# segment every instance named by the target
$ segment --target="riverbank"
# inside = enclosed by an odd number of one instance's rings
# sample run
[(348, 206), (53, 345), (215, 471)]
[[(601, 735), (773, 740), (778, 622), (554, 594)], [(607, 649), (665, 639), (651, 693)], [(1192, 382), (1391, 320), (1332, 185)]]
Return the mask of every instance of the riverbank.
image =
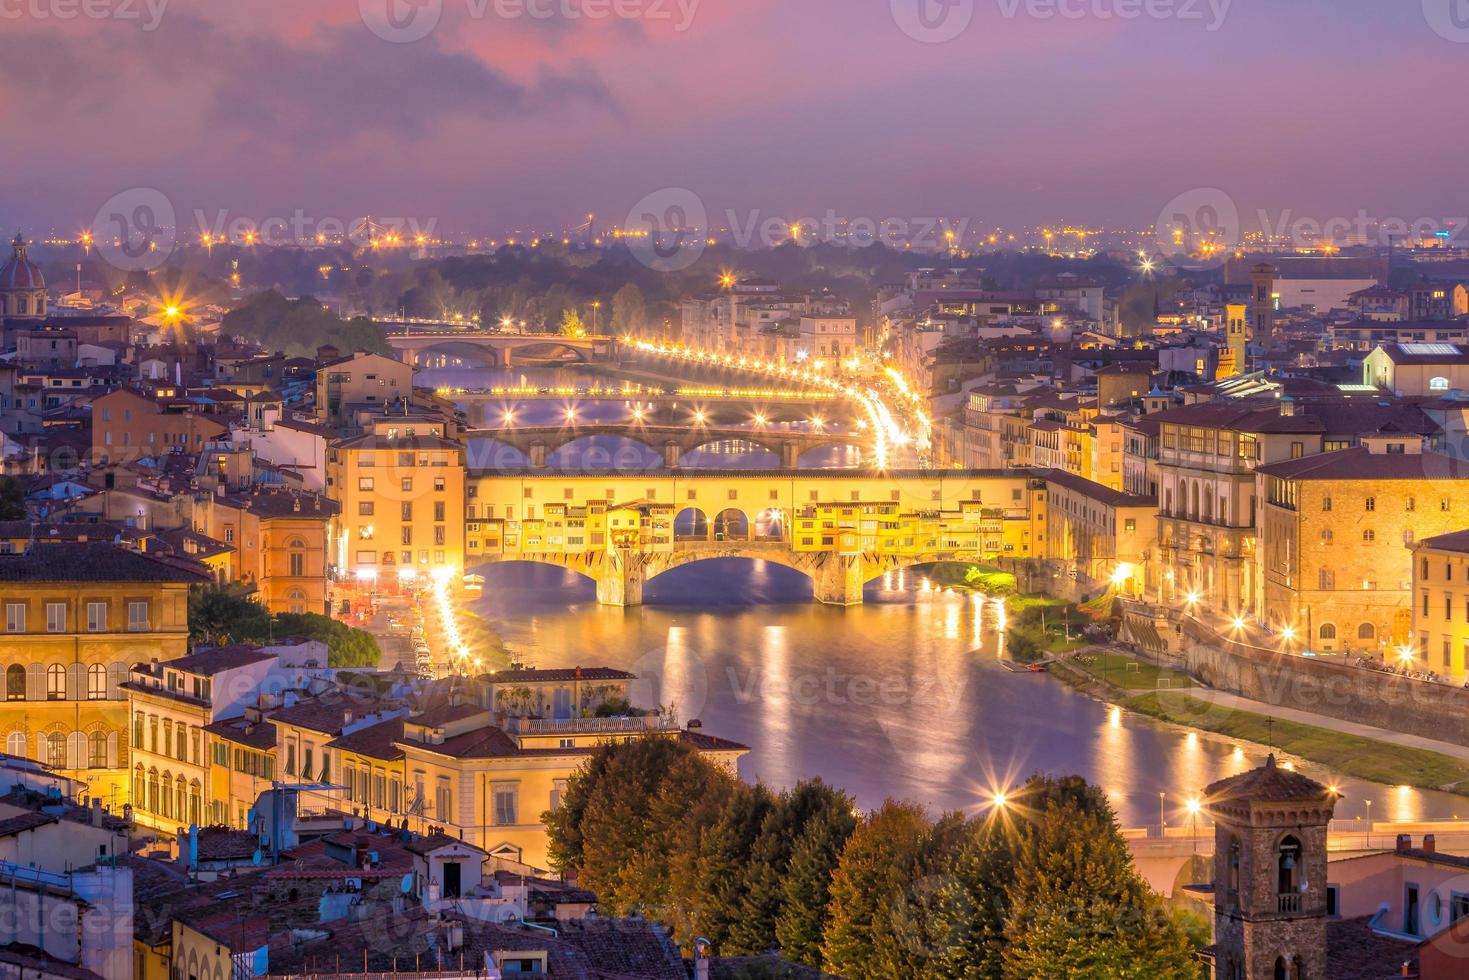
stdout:
[(1093, 697), (1163, 723), (1212, 734), (1286, 754), (1326, 767), (1344, 776), (1383, 784), (1439, 790), (1469, 797), (1469, 760), (1417, 747), (1224, 706), (1190, 694), (1196, 682), (1179, 672), (1159, 669), (1156, 665), (1119, 654), (1103, 654), (1090, 658), (1075, 658), (1052, 665), (1051, 672), (1062, 682)]

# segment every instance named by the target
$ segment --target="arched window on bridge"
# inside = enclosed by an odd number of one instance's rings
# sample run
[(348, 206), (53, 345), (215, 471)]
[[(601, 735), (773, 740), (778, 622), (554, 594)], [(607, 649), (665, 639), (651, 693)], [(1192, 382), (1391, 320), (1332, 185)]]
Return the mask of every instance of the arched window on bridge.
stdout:
[(676, 540), (708, 540), (710, 531), (710, 522), (704, 512), (697, 508), (686, 508), (677, 514), (674, 522), (675, 536)]
[(789, 527), (786, 513), (780, 508), (769, 508), (758, 515), (755, 522), (754, 535), (755, 540), (768, 541), (777, 541), (784, 540)]
[(748, 541), (750, 536), (749, 520), (741, 510), (731, 508), (720, 513), (716, 518), (714, 524), (714, 536), (716, 541)]

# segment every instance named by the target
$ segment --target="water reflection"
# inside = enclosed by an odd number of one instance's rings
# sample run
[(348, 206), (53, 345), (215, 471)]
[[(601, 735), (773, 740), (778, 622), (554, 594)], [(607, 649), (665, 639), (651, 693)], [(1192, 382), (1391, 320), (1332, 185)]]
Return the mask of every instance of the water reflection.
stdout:
[[(780, 788), (817, 774), (853, 792), (865, 808), (892, 796), (911, 798), (937, 809), (977, 809), (994, 783), (1016, 782), (1035, 771), (1081, 774), (1109, 791), (1125, 825), (1156, 824), (1161, 791), (1171, 824), (1182, 822), (1184, 803), (1215, 780), (1261, 764), (1262, 756), (1207, 736), (1189, 736), (1081, 696), (1047, 675), (1009, 672), (996, 662), (1003, 633), (996, 606), (934, 591), (920, 596), (916, 575), (891, 574), (869, 585), (866, 605), (844, 610), (812, 604), (809, 580), (784, 566), (720, 559), (686, 566), (648, 583), (643, 608), (623, 610), (597, 606), (591, 582), (561, 569), (520, 563), (489, 567), (479, 611), (504, 631), (513, 648), (538, 666), (608, 665), (664, 675), (661, 687), (681, 702), (681, 718), (699, 717), (707, 731), (750, 745), (741, 773)], [(1464, 806), (1456, 796), (1346, 782), (1338, 815), (1349, 819), (1364, 812), (1363, 800), (1374, 799), (1377, 819), (1449, 816)], [(1312, 777), (1335, 783), (1331, 774), (1303, 764)]]

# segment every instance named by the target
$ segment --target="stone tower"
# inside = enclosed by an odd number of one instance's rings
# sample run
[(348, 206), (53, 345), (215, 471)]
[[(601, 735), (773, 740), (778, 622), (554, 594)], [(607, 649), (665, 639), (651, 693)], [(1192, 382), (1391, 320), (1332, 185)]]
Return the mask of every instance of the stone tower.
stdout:
[(1275, 310), (1274, 289), (1277, 276), (1277, 268), (1267, 263), (1261, 263), (1252, 268), (1251, 318), (1251, 339), (1268, 350), (1273, 349), (1275, 341)]
[(1278, 767), (1272, 754), (1263, 767), (1220, 781), (1205, 789), (1205, 808), (1216, 824), (1215, 877), (1215, 976), (1217, 980), (1322, 980), (1326, 977), (1327, 831), (1337, 797), (1325, 786), (1301, 774)]
[(1247, 342), (1248, 336), (1247, 319), (1247, 307), (1243, 304), (1227, 304), (1226, 309), (1226, 348), (1221, 353), (1217, 375), (1219, 381), (1247, 372)]

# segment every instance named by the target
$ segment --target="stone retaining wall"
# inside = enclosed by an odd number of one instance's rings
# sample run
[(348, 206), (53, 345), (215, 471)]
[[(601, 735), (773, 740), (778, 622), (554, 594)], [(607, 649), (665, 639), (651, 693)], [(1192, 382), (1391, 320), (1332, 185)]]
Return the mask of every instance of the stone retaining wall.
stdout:
[(1330, 717), (1414, 735), (1469, 746), (1469, 689), (1411, 679), (1397, 674), (1264, 650), (1223, 639), (1192, 620), (1184, 622), (1183, 659), (1186, 670), (1209, 686), (1268, 704), (1322, 714)]

